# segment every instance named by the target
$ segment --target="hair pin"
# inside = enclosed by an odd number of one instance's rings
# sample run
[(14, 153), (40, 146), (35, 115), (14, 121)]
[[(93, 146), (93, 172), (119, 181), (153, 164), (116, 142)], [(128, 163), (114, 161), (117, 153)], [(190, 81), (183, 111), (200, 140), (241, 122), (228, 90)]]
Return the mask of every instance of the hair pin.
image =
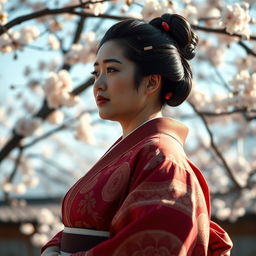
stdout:
[(144, 46), (144, 51), (152, 50), (154, 48), (151, 46), (146, 46), (145, 48)]
[(161, 24), (162, 27), (167, 33), (170, 29), (170, 27), (167, 22), (163, 21)]

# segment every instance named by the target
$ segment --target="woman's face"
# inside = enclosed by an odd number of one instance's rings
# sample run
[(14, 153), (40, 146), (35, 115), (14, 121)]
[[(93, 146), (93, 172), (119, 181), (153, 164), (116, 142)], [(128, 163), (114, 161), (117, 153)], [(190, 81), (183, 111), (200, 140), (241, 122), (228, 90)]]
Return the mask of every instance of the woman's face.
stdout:
[(94, 95), (99, 111), (100, 118), (121, 122), (120, 123), (128, 122), (134, 119), (146, 106), (146, 96), (143, 90), (143, 86), (139, 86), (136, 90), (134, 82), (135, 64), (126, 58), (123, 54), (123, 50), (118, 44), (113, 41), (108, 41), (102, 45), (97, 54), (93, 73), (95, 77), (94, 88)]

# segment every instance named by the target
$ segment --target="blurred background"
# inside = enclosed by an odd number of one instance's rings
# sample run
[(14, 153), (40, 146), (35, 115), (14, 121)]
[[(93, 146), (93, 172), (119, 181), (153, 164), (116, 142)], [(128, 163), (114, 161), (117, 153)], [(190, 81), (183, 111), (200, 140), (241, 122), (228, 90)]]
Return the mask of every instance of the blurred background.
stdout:
[(90, 74), (93, 70), (93, 63), (98, 42), (108, 27), (116, 22), (129, 17), (134, 17), (148, 21), (164, 13), (179, 13), (188, 19), (200, 37), (197, 56), (191, 62), (194, 74), (194, 83), (192, 92), (187, 102), (178, 108), (165, 107), (162, 114), (182, 121), (191, 129), (185, 148), (189, 157), (202, 171), (210, 187), (212, 207), (212, 218), (228, 232), (234, 243), (233, 256), (256, 256), (256, 57), (256, 5), (254, 0), (241, 1), (223, 0), (107, 0), (98, 1), (60, 0), (44, 1), (22, 0), (0, 0), (0, 185), (0, 256), (29, 256), (40, 255), (39, 248), (63, 227), (60, 220), (61, 208), (61, 201), (66, 192), (103, 154), (107, 149), (122, 133), (118, 124), (99, 119), (91, 88), (93, 80)]

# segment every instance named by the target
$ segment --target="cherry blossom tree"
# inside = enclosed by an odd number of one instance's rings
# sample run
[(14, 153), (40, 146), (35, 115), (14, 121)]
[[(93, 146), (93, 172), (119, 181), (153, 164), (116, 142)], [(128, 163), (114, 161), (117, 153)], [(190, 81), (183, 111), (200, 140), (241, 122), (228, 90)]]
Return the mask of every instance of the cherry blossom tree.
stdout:
[[(106, 29), (113, 23), (133, 16), (147, 21), (164, 13), (179, 13), (187, 18), (199, 35), (198, 54), (191, 64), (194, 72), (194, 87), (188, 100), (183, 106), (176, 108), (165, 107), (164, 114), (184, 121), (190, 128), (190, 142), (185, 146), (189, 156), (202, 170), (211, 188), (213, 214), (221, 220), (235, 221), (248, 212), (256, 213), (256, 121), (256, 5), (253, 0), (240, 1), (216, 0), (203, 1), (195, 0), (94, 0), (40, 1), (24, 0), (10, 1), (0, 0), (0, 50), (2, 56), (10, 55), (13, 59), (13, 63), (18, 62), (23, 72), (22, 85), (13, 84), (14, 73), (10, 70), (10, 84), (1, 84), (11, 92), (2, 101), (0, 107), (0, 177), (3, 198), (11, 204), (15, 198), (40, 190), (49, 196), (57, 191), (64, 191), (93, 164), (104, 151), (118, 136), (118, 126), (99, 120), (92, 97), (91, 88), (93, 81), (90, 73), (98, 42)], [(52, 223), (56, 223), (56, 218), (44, 208), (39, 215), (40, 230), (33, 237), (34, 243), (39, 244), (47, 240), (50, 230), (54, 232)], [(22, 232), (27, 234), (35, 232), (31, 224), (27, 223), (21, 227)], [(29, 63), (25, 64), (24, 55), (30, 59)], [(46, 223), (40, 222), (42, 218), (50, 220)], [(1, 67), (5, 65), (0, 59)], [(33, 57), (26, 55), (28, 51)]]

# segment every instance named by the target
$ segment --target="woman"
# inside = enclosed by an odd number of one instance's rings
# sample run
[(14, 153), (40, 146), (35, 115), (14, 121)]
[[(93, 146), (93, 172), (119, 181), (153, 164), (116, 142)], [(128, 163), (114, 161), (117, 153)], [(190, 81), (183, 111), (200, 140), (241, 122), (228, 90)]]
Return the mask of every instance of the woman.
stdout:
[(181, 123), (172, 119), (162, 117), (161, 110), (163, 105), (178, 106), (187, 98), (191, 89), (192, 81), (192, 73), (187, 60), (194, 58), (197, 41), (197, 37), (186, 20), (182, 16), (166, 14), (161, 17), (152, 20), (149, 24), (138, 20), (126, 20), (116, 24), (109, 29), (100, 43), (94, 66), (94, 94), (101, 118), (120, 122), (123, 134), (87, 174), (80, 179), (68, 192), (63, 200), (62, 216), (65, 229), (59, 233), (42, 248), (43, 256), (64, 255), (125, 256), (170, 255), (177, 256), (230, 255), (232, 243), (227, 234), (216, 224), (210, 220), (210, 204), (208, 187), (199, 169), (189, 161), (183, 150), (183, 145), (188, 132), (186, 127)]

